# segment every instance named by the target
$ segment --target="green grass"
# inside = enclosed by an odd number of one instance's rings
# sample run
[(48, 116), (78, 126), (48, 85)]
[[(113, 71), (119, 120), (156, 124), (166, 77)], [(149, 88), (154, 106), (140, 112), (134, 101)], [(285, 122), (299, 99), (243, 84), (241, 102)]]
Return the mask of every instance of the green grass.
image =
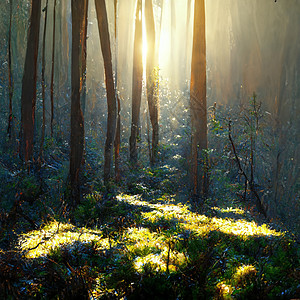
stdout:
[[(33, 207), (26, 203), (22, 204), (23, 212), (27, 213), (41, 225), (35, 230), (29, 230), (21, 217), (16, 226), (1, 233), (1, 241), (14, 237), (15, 241), (5, 250), (0, 250), (0, 294), (6, 299), (20, 298), (61, 299), (156, 299), (287, 299), (299, 297), (300, 285), (300, 250), (290, 233), (274, 229), (260, 218), (256, 218), (236, 197), (236, 185), (218, 182), (220, 191), (203, 203), (190, 202), (184, 177), (179, 171), (179, 166), (167, 164), (161, 167), (133, 169), (129, 167), (125, 172), (127, 178), (108, 195), (99, 182), (91, 188), (75, 211), (68, 211), (63, 200), (58, 201), (43, 194)], [(61, 196), (61, 190), (56, 193)]]
[[(13, 284), (18, 287), (22, 296), (27, 297), (36, 293), (46, 298), (52, 294), (61, 297), (72, 294), (72, 290), (90, 297), (107, 299), (109, 297), (119, 299), (126, 296), (129, 300), (141, 297), (153, 297), (157, 299), (241, 299), (267, 299), (291, 297), (297, 293), (299, 274), (299, 252), (286, 233), (272, 229), (266, 224), (259, 225), (253, 220), (247, 220), (248, 213), (242, 208), (230, 208), (210, 207), (215, 213), (215, 217), (193, 211), (189, 202), (181, 203), (172, 196), (164, 196), (150, 199), (141, 195), (118, 194), (115, 198), (102, 204), (103, 199), (97, 194), (87, 196), (75, 213), (78, 218), (77, 226), (70, 223), (53, 220), (39, 229), (20, 235), (18, 248), (22, 254), (22, 260), (26, 267), (22, 273), (31, 279), (17, 278)], [(98, 219), (89, 223), (97, 225), (86, 227), (79, 224), (85, 220), (80, 215)], [(55, 282), (63, 281), (65, 285), (49, 285), (49, 278)], [(231, 217), (223, 216), (229, 213)]]

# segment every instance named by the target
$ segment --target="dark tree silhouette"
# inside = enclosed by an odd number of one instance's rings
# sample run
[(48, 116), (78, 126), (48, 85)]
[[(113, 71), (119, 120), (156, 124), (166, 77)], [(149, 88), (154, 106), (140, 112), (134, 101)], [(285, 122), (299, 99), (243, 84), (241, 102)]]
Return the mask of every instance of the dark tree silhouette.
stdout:
[(112, 64), (112, 58), (108, 25), (107, 14), (105, 0), (95, 0), (98, 23), (98, 27), (99, 31), (101, 47), (104, 63), (107, 100), (108, 113), (107, 118), (107, 131), (105, 147), (104, 160), (105, 158), (104, 167), (104, 181), (107, 182), (111, 177), (111, 173), (113, 157), (113, 145), (115, 137), (116, 129), (117, 110), (116, 101), (116, 95), (115, 91)]
[(80, 94), (81, 87), (82, 65), (82, 56), (83, 44), (82, 33), (84, 30), (86, 19), (85, 9), (87, 9), (86, 0), (72, 0), (71, 4), (72, 14), (72, 55), (71, 78), (72, 91), (71, 100), (71, 138), (70, 169), (71, 197), (72, 205), (75, 206), (80, 202), (80, 179), (79, 181), (80, 169), (83, 161), (84, 139), (84, 120), (81, 107)]
[(50, 86), (51, 104), (51, 136), (53, 136), (53, 131), (54, 111), (54, 77), (55, 57), (55, 49), (56, 29), (56, 8), (57, 0), (54, 0), (53, 13), (53, 24), (52, 43), (52, 51), (51, 70), (51, 82)]
[(83, 114), (84, 116), (86, 104), (86, 76), (87, 56), (87, 37), (88, 17), (88, 9), (89, 1), (87, 0), (85, 2), (86, 7), (84, 9), (84, 18), (83, 22), (85, 23), (81, 26), (83, 26), (83, 30), (81, 31), (82, 49), (82, 65), (81, 84), (81, 102)]
[(12, 0), (10, 0), (10, 5), (9, 24), (8, 44), (8, 79), (9, 99), (9, 113), (8, 122), (7, 133), (10, 140), (12, 133), (13, 109), (12, 104), (14, 85), (12, 71), (12, 50), (11, 45), (12, 25), (12, 8), (13, 8), (12, 4)]
[(22, 83), (21, 106), (21, 116), (20, 149), (20, 156), (27, 164), (32, 159), (33, 153), (34, 124), (35, 120), (36, 94), (37, 68), (37, 62), (39, 42), (40, 23), (41, 11), (41, 0), (32, 1), (31, 13), (26, 53), (24, 70)]
[[(118, 93), (116, 93), (117, 103), (117, 117), (116, 134), (114, 143), (115, 155), (115, 178), (117, 182), (120, 180), (120, 154), (121, 134), (121, 114), (120, 116), (121, 108), (121, 104), (120, 99)], [(117, 13), (118, 1), (114, 0), (114, 15), (115, 35), (115, 44), (116, 42), (115, 59), (116, 64), (115, 71), (115, 78), (116, 90), (117, 92), (118, 84), (118, 65), (117, 58), (118, 54), (117, 47), (118, 43), (117, 38)]]
[(42, 51), (42, 134), (40, 143), (39, 160), (40, 162), (42, 157), (45, 137), (45, 124), (46, 120), (45, 97), (45, 91), (46, 87), (45, 80), (45, 58), (46, 38), (47, 21), (48, 17), (48, 0), (47, 0), (45, 8), (42, 10), (45, 12), (44, 27), (43, 32)]

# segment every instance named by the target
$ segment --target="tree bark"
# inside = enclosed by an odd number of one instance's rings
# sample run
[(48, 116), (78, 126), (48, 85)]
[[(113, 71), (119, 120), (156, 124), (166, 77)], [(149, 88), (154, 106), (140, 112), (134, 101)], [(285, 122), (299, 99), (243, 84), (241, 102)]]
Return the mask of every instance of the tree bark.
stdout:
[(115, 53), (115, 84), (116, 88), (117, 108), (117, 117), (116, 134), (114, 143), (115, 157), (115, 178), (117, 182), (120, 180), (120, 154), (121, 132), (121, 118), (120, 113), (121, 109), (121, 105), (119, 96), (117, 92), (118, 90), (118, 50), (117, 29), (117, 13), (118, 1), (114, 0), (114, 14), (115, 36), (115, 42), (116, 46)]
[(150, 160), (151, 164), (155, 163), (157, 154), (157, 150), (159, 137), (159, 125), (158, 121), (159, 111), (159, 103), (158, 92), (159, 86), (158, 75), (157, 58), (155, 54), (156, 53), (155, 32), (155, 25), (153, 11), (152, 0), (145, 0), (145, 14), (147, 38), (147, 52), (146, 75), (147, 97), (151, 123), (152, 127), (152, 147), (150, 155)]
[(86, 0), (72, 0), (71, 4), (72, 14), (72, 54), (71, 77), (72, 94), (71, 95), (71, 138), (70, 169), (71, 197), (72, 205), (75, 206), (80, 203), (80, 180), (79, 175), (81, 166), (83, 161), (84, 139), (84, 121), (80, 99), (82, 69), (82, 57), (83, 41), (81, 38), (81, 33), (84, 29), (84, 18), (85, 14), (84, 11), (86, 7)]
[(51, 102), (51, 138), (53, 135), (53, 130), (54, 112), (54, 75), (55, 57), (55, 46), (56, 28), (56, 8), (57, 0), (54, 0), (53, 15), (53, 24), (52, 43), (52, 52), (51, 71), (51, 84), (50, 88)]
[(13, 108), (12, 104), (14, 85), (12, 71), (12, 51), (11, 44), (12, 24), (12, 8), (13, 8), (12, 4), (12, 0), (10, 0), (10, 9), (9, 26), (8, 45), (8, 78), (9, 98), (9, 113), (8, 122), (7, 133), (10, 140), (12, 135), (13, 119)]
[(84, 116), (86, 104), (86, 78), (87, 58), (87, 37), (88, 17), (88, 9), (89, 1), (87, 0), (85, 2), (84, 14), (84, 18), (83, 23), (84, 21), (83, 27), (83, 31), (81, 31), (82, 49), (82, 65), (81, 84), (81, 101), (83, 114)]
[(66, 89), (71, 85), (71, 79), (70, 81), (71, 72), (68, 71), (71, 64), (71, 60), (69, 56), (72, 53), (69, 50), (69, 31), (68, 26), (69, 26), (67, 18), (69, 6), (70, 6), (69, 1), (59, 0), (61, 1), (57, 1), (56, 10), (55, 52), (54, 85), (55, 89), (54, 104), (54, 120), (53, 124), (56, 124), (56, 139), (62, 141), (60, 140), (70, 134), (64, 129), (63, 120), (65, 117), (65, 109), (69, 104), (68, 98), (64, 97)]
[(30, 24), (28, 34), (27, 48), (26, 53), (24, 71), (22, 82), (21, 107), (21, 127), (20, 138), (21, 136), (20, 145), (20, 156), (27, 164), (32, 159), (33, 153), (34, 124), (35, 120), (36, 94), (37, 68), (37, 62), (39, 42), (41, 7), (41, 0), (32, 1)]
[(116, 101), (116, 97), (114, 83), (112, 64), (112, 59), (109, 33), (107, 15), (105, 0), (95, 0), (96, 9), (98, 22), (98, 27), (99, 31), (101, 48), (104, 62), (105, 76), (107, 99), (108, 114), (107, 119), (107, 131), (105, 147), (104, 160), (105, 158), (104, 167), (104, 181), (107, 183), (111, 177), (111, 173), (113, 157), (113, 145), (115, 137), (116, 129), (117, 110)]
[(203, 150), (207, 149), (207, 118), (206, 95), (206, 48), (205, 25), (205, 4), (204, 0), (195, 0), (194, 15), (194, 30), (192, 56), (191, 75), (190, 98), (191, 119), (192, 127), (192, 147), (191, 160), (193, 191), (195, 195), (206, 194), (208, 188), (207, 171), (207, 159)]
[(43, 154), (44, 141), (45, 137), (45, 124), (46, 120), (45, 97), (45, 70), (45, 58), (46, 38), (47, 21), (48, 17), (48, 0), (47, 0), (45, 8), (43, 10), (45, 13), (44, 27), (43, 32), (42, 51), (42, 134), (40, 144), (39, 156), (39, 160), (40, 162)]
[(130, 148), (130, 157), (131, 161), (136, 162), (138, 153), (137, 150), (137, 138), (139, 121), (140, 115), (141, 97), (142, 91), (143, 69), (143, 58), (142, 47), (143, 43), (142, 30), (142, 0), (137, 0), (137, 3), (135, 19), (135, 33), (134, 42), (133, 65), (132, 90), (132, 120), (131, 125)]

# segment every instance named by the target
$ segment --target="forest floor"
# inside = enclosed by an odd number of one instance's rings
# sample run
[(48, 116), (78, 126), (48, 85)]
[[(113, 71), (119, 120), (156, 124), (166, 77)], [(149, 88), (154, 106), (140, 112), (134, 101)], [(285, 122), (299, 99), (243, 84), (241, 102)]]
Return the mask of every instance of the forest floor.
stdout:
[[(64, 176), (67, 172), (67, 154), (62, 152), (59, 159), (53, 153), (45, 165), (42, 176), (44, 188), (40, 190), (40, 181), (34, 176), (25, 175), (16, 183), (15, 177), (22, 177), (6, 167), (2, 161), (1, 181), (6, 183), (2, 187), (3, 196), (0, 214), (0, 299), (178, 299), (285, 299), (300, 298), (300, 250), (292, 235), (266, 222), (249, 203), (242, 202), (235, 191), (236, 185), (221, 181), (214, 188), (214, 192), (204, 201), (189, 197), (186, 185), (186, 173), (180, 169), (180, 158), (177, 154), (159, 166), (151, 167), (126, 165), (121, 183), (112, 187), (110, 193), (104, 190), (95, 173), (97, 158), (86, 164), (84, 199), (74, 211), (68, 209), (67, 196), (63, 190)], [(17, 193), (9, 209), (8, 198), (18, 189), (23, 191)], [(59, 163), (65, 154), (65, 163)]]

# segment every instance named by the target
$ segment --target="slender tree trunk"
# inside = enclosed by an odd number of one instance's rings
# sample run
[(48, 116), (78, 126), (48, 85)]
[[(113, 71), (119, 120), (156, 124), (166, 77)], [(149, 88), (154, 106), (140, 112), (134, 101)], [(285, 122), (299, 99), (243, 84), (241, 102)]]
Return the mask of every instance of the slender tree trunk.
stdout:
[[(191, 10), (192, 2), (191, 0), (187, 0), (187, 8), (186, 25), (185, 44), (183, 52), (184, 61), (183, 59), (184, 71), (184, 75), (187, 76), (188, 74), (188, 69), (189, 71), (188, 65), (190, 62), (189, 52), (191, 41), (190, 29), (191, 19)], [(188, 82), (186, 86), (188, 89)]]
[(46, 36), (47, 23), (48, 11), (48, 0), (46, 0), (46, 5), (44, 9), (43, 10), (45, 13), (44, 27), (43, 31), (42, 58), (42, 115), (43, 113), (42, 120), (42, 133), (40, 145), (39, 158), (39, 162), (41, 159), (43, 154), (43, 150), (45, 135), (45, 128), (46, 116), (45, 111), (46, 113), (45, 104), (45, 56)]
[(117, 11), (118, 1), (114, 0), (114, 11), (115, 39), (116, 48), (115, 53), (115, 83), (116, 87), (117, 109), (117, 121), (116, 134), (114, 143), (115, 155), (115, 178), (117, 182), (120, 180), (120, 154), (121, 132), (121, 116), (120, 118), (121, 105), (119, 96), (117, 92), (118, 88), (118, 51), (117, 30)]
[(84, 10), (86, 7), (86, 0), (72, 0), (71, 4), (72, 14), (72, 54), (71, 77), (72, 94), (71, 105), (71, 138), (70, 169), (71, 197), (72, 205), (75, 206), (80, 202), (80, 180), (79, 176), (81, 166), (83, 161), (84, 139), (84, 120), (81, 106), (80, 97), (82, 66), (82, 57), (83, 41), (81, 38), (81, 33), (84, 29), (84, 17), (85, 15)]
[(90, 1), (86, 0), (85, 3), (86, 6), (84, 10), (85, 14), (84, 15), (84, 22), (83, 26), (84, 30), (81, 32), (82, 48), (82, 72), (81, 79), (82, 77), (81, 84), (81, 99), (83, 115), (84, 115), (85, 111), (86, 103), (86, 80), (87, 52), (87, 37), (88, 17), (88, 8), (89, 2)]
[(69, 39), (68, 28), (67, 11), (68, 1), (57, 1), (56, 14), (56, 33), (56, 55), (55, 64), (56, 84), (56, 94), (58, 99), (55, 112), (55, 122), (59, 131), (58, 133), (61, 137), (67, 133), (63, 129), (62, 121), (64, 114), (64, 109), (60, 109), (68, 104), (64, 96), (65, 91), (70, 84), (69, 81), (70, 72), (68, 70), (68, 66), (70, 65), (69, 52)]
[(131, 161), (136, 162), (138, 153), (137, 152), (137, 143), (138, 127), (140, 115), (141, 97), (142, 91), (143, 69), (143, 56), (142, 49), (141, 45), (143, 44), (142, 29), (142, 0), (137, 0), (137, 4), (135, 18), (135, 33), (134, 42), (133, 65), (132, 90), (132, 120), (131, 125), (130, 148), (130, 157)]
[(54, 111), (54, 76), (55, 58), (55, 46), (56, 28), (56, 8), (57, 0), (54, 0), (53, 15), (53, 25), (52, 44), (52, 52), (51, 71), (51, 85), (50, 89), (51, 99), (51, 138), (53, 135), (53, 129)]
[(151, 123), (152, 127), (152, 147), (150, 155), (150, 160), (151, 164), (155, 163), (156, 158), (157, 154), (157, 150), (159, 137), (159, 130), (158, 117), (159, 113), (158, 84), (158, 72), (156, 52), (155, 33), (155, 25), (153, 11), (152, 0), (145, 0), (145, 18), (146, 22), (147, 42), (147, 52), (146, 75), (147, 97)]
[(207, 177), (207, 163), (206, 156), (203, 150), (207, 149), (207, 118), (206, 95), (206, 49), (205, 26), (205, 0), (195, 0), (194, 15), (194, 31), (192, 56), (191, 75), (190, 98), (191, 119), (192, 125), (192, 159), (191, 163), (192, 169), (193, 191), (195, 195), (206, 194), (208, 188)]
[(164, 1), (162, 1), (160, 8), (161, 10), (159, 20), (159, 29), (157, 33), (157, 39), (156, 37), (157, 42), (156, 47), (156, 51), (155, 55), (156, 55), (157, 62), (159, 62), (159, 58), (160, 44), (160, 40), (162, 29), (162, 22), (164, 10)]
[(115, 154), (115, 176), (116, 182), (119, 182), (120, 180), (120, 152), (121, 134), (121, 119), (120, 115), (121, 107), (120, 99), (118, 95), (116, 95), (117, 101), (117, 117), (116, 132), (114, 144)]
[(14, 85), (12, 71), (12, 52), (11, 43), (12, 23), (12, 8), (13, 8), (12, 4), (12, 0), (10, 0), (10, 9), (9, 26), (8, 45), (8, 74), (9, 102), (9, 113), (8, 122), (7, 133), (10, 140), (12, 135), (12, 131), (13, 123), (12, 125), (13, 119), (13, 108), (12, 103), (13, 97)]
[(107, 183), (111, 176), (112, 163), (113, 159), (113, 145), (115, 137), (116, 129), (117, 110), (116, 101), (116, 95), (115, 91), (112, 64), (112, 57), (110, 44), (110, 40), (105, 0), (95, 0), (96, 9), (98, 22), (98, 26), (100, 38), (101, 47), (104, 63), (107, 100), (108, 113), (107, 120), (107, 134), (106, 138), (104, 160), (105, 158), (104, 167), (104, 181)]
[(176, 59), (176, 42), (175, 44), (176, 36), (176, 23), (177, 25), (176, 18), (176, 0), (171, 0), (170, 6), (171, 14), (171, 36), (170, 43), (171, 49), (170, 53), (171, 63), (171, 74), (173, 81), (172, 81), (174, 89), (177, 89), (178, 87), (178, 74), (177, 67), (178, 65)]
[(34, 0), (32, 2), (30, 22), (27, 45), (23, 78), (22, 83), (21, 106), (21, 130), (20, 135), (21, 139), (20, 150), (20, 157), (27, 163), (32, 159), (33, 153), (34, 124), (35, 117), (36, 95), (37, 67), (37, 63), (39, 39), (41, 8), (41, 0)]

